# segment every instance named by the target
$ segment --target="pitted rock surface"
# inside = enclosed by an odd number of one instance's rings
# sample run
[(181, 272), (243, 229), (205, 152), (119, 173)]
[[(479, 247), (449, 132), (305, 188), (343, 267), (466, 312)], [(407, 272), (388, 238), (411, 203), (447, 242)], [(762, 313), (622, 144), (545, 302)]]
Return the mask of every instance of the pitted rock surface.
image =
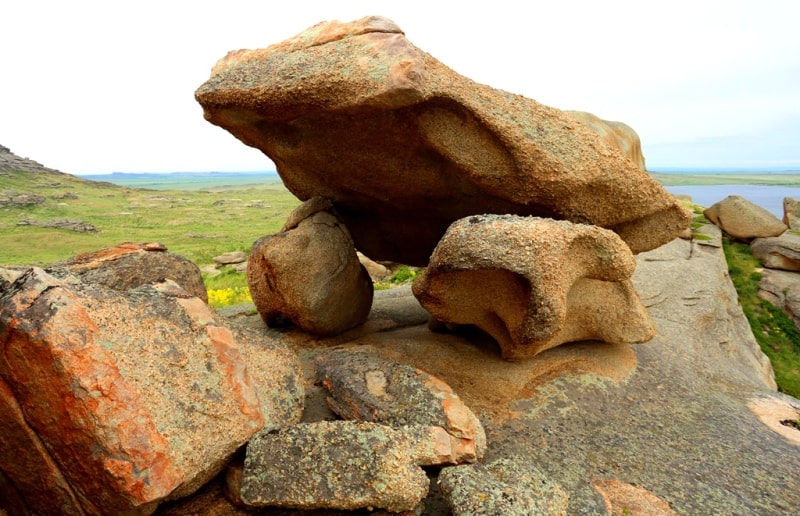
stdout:
[(232, 51), (215, 65), (211, 78), (195, 92), (207, 120), (226, 129), (246, 144), (260, 149), (274, 161), (285, 186), (303, 201), (319, 195), (331, 199), (354, 239), (357, 248), (371, 258), (423, 266), (448, 226), (455, 220), (475, 213), (506, 213), (541, 216), (597, 225), (615, 230), (635, 253), (655, 248), (677, 236), (690, 223), (689, 216), (661, 186), (614, 145), (609, 145), (599, 134), (566, 113), (523, 97), (481, 85), (461, 76), (409, 42), (394, 21), (379, 17), (368, 17), (350, 23), (324, 22), (293, 38), (264, 49)]
[[(241, 480), (240, 494), (242, 502), (251, 507), (273, 506), (303, 509), (326, 508), (339, 509), (382, 508), (397, 512), (414, 509), (428, 492), (429, 480), (420, 465), (430, 464), (439, 458), (432, 456), (432, 449), (428, 442), (419, 439), (421, 430), (436, 439), (445, 433), (435, 427), (411, 427), (399, 430), (373, 423), (345, 421), (294, 424), (279, 430), (261, 432), (249, 442)], [(445, 437), (443, 445), (449, 444)]]
[(598, 227), (540, 218), (505, 215), (481, 215), (461, 219), (452, 224), (431, 256), (430, 265), (414, 284), (413, 289), (420, 302), (438, 321), (459, 324), (474, 324), (493, 336), (501, 347), (504, 358), (512, 360), (525, 358), (567, 342), (595, 339), (615, 343), (634, 343), (647, 341), (654, 336), (654, 327), (631, 282), (636, 262), (628, 247), (614, 232)]
[(508, 516), (519, 516), (540, 515), (563, 516), (567, 514), (569, 497), (566, 491), (539, 471), (529, 463), (508, 458), (485, 464), (466, 465), (444, 468), (439, 475), (439, 484), (445, 498), (448, 502), (454, 516), (468, 516), (478, 514), (492, 514)]
[(292, 212), (280, 233), (260, 238), (253, 246), (247, 268), (247, 276), (252, 298), (263, 320), (269, 325), (279, 325), (287, 319), (304, 330), (315, 335), (334, 335), (363, 323), (368, 316), (373, 297), (372, 281), (358, 259), (350, 234), (326, 199), (316, 198), (302, 204)]
[(604, 120), (590, 113), (578, 111), (566, 111), (565, 113), (582, 123), (597, 133), (606, 144), (612, 147), (616, 147), (637, 166), (644, 171), (646, 170), (644, 157), (642, 153), (640, 138), (633, 128), (622, 122)]
[(332, 410), (344, 419), (380, 423), (396, 428), (411, 425), (441, 426), (450, 437), (453, 454), (448, 461), (452, 463), (473, 462), (482, 458), (487, 446), (484, 430), (478, 418), (459, 398), (447, 384), (426, 372), (361, 351), (335, 350), (320, 356), (316, 359), (317, 377), (329, 393), (327, 401)]

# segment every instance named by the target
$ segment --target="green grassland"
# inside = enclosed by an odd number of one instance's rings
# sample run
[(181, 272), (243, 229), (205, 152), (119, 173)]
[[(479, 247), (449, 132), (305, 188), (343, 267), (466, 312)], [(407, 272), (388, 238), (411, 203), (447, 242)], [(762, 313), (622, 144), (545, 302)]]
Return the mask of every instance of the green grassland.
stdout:
[[(136, 189), (89, 181), (66, 174), (18, 172), (3, 172), (0, 176), (0, 189), (45, 196), (45, 203), (21, 207), (0, 207), (0, 266), (23, 265), (46, 265), (82, 252), (92, 251), (126, 242), (161, 242), (172, 252), (184, 256), (201, 266), (212, 263), (212, 257), (225, 252), (239, 250), (249, 251), (253, 242), (262, 235), (276, 233), (282, 226), (288, 214), (299, 202), (278, 180), (237, 188), (209, 187), (200, 190)], [(94, 225), (98, 230), (95, 234), (17, 224), (25, 220), (44, 222), (60, 218), (76, 219)], [(76, 198), (63, 198), (65, 193)]]
[(800, 173), (699, 173), (695, 174), (689, 173), (674, 174), (651, 172), (649, 174), (664, 186), (690, 186), (713, 185), (753, 185), (776, 186), (791, 186), (796, 187), (800, 186)]

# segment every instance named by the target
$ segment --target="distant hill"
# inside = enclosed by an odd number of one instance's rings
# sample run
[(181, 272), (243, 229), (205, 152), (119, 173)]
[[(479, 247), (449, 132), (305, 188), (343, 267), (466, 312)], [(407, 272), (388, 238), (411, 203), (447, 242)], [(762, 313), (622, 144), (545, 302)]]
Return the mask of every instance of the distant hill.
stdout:
[(55, 169), (49, 168), (35, 161), (28, 158), (24, 158), (16, 155), (7, 147), (0, 145), (0, 172), (8, 172), (15, 171), (41, 173), (50, 173), (68, 175)]

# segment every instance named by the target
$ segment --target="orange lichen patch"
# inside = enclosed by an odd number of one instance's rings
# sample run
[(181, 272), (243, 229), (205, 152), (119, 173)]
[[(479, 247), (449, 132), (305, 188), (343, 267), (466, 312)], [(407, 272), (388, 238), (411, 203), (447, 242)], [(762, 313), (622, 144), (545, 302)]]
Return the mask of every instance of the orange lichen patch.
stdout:
[(785, 438), (793, 444), (800, 445), (800, 429), (796, 426), (787, 423), (787, 422), (800, 421), (800, 406), (791, 404), (788, 400), (780, 399), (776, 397), (764, 397), (751, 400), (747, 405), (750, 410), (765, 424), (771, 429)]
[(125, 242), (114, 247), (108, 248), (93, 252), (81, 253), (73, 257), (70, 261), (73, 266), (73, 270), (78, 268), (74, 266), (85, 264), (92, 264), (116, 259), (127, 254), (139, 251), (152, 251), (163, 252), (168, 250), (164, 245), (157, 242), (139, 243)]
[(677, 514), (672, 509), (669, 504), (649, 491), (639, 486), (614, 479), (595, 479), (592, 484), (597, 491), (604, 499), (608, 513), (616, 516), (620, 515), (639, 516), (672, 516)]

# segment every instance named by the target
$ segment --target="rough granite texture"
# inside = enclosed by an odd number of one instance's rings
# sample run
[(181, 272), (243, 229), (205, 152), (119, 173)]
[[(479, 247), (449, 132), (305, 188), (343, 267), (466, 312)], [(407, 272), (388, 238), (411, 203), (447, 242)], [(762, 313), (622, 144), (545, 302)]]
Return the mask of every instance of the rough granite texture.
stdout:
[(135, 243), (125, 242), (114, 247), (92, 252), (79, 254), (66, 260), (52, 264), (50, 268), (61, 268), (81, 277), (86, 283), (96, 283), (118, 290), (126, 290), (151, 283), (171, 279), (177, 283), (190, 294), (207, 303), (207, 293), (200, 270), (194, 263), (184, 257), (167, 252), (167, 248), (162, 244), (154, 242), (148, 243)]
[(242, 502), (253, 507), (274, 506), (304, 509), (323, 508), (343, 509), (384, 508), (396, 512), (410, 510), (417, 506), (427, 493), (429, 482), (425, 473), (418, 464), (431, 463), (430, 449), (420, 445), (418, 431), (396, 430), (383, 425), (365, 422), (336, 421), (294, 425), (268, 432), (261, 432), (248, 443), (240, 491)]
[(429, 266), (415, 281), (413, 290), (420, 302), (439, 322), (463, 324), (474, 324), (493, 336), (499, 344), (504, 358), (511, 360), (523, 359), (566, 342), (595, 339), (607, 342), (634, 343), (647, 341), (654, 336), (655, 329), (631, 282), (636, 262), (628, 247), (614, 232), (599, 227), (541, 218), (506, 215), (477, 215), (458, 220), (451, 225), (433, 252)]
[(690, 219), (672, 196), (615, 145), (610, 145), (595, 131), (564, 112), (517, 95), (478, 84), (458, 74), (409, 42), (395, 22), (375, 15), (352, 22), (323, 22), (288, 40), (263, 49), (232, 51), (215, 65), (210, 78), (195, 93), (208, 121), (224, 128), (246, 144), (260, 149), (273, 160), (286, 187), (303, 201), (319, 195), (331, 199), (353, 237), (357, 248), (371, 258), (422, 266), (451, 222), (476, 213), (507, 213), (542, 216), (598, 225), (616, 231), (636, 254), (668, 242), (689, 225)]
[(0, 298), (0, 376), (13, 393), (28, 423), (73, 489), (84, 510), (91, 513), (150, 513), (164, 497), (189, 495), (221, 471), (233, 455), (264, 423), (259, 401), (232, 333), (204, 302), (170, 282), (120, 292), (98, 285), (86, 284), (63, 270), (47, 273), (34, 267), (22, 275)]
[(304, 203), (292, 212), (280, 233), (260, 238), (253, 245), (247, 267), (247, 275), (251, 296), (263, 320), (271, 325), (281, 325), (287, 320), (310, 333), (318, 335), (335, 335), (364, 322), (368, 316), (373, 297), (372, 280), (358, 259), (349, 231), (339, 219), (330, 202), (321, 198), (315, 198)]
[(538, 515), (565, 516), (567, 512), (569, 497), (565, 490), (549, 479), (528, 462), (507, 458), (484, 464), (467, 465), (444, 468), (439, 475), (439, 486), (454, 516), (469, 516), (477, 514), (487, 514), (509, 516), (523, 516)]
[(447, 384), (423, 371), (364, 352), (348, 350), (336, 350), (319, 356), (316, 360), (317, 377), (328, 392), (327, 402), (334, 412), (344, 419), (380, 423), (395, 428), (412, 425), (441, 426), (450, 436), (453, 453), (448, 462), (456, 463), (473, 462), (482, 458), (486, 448), (485, 434), (480, 422), (474, 414), (458, 397)]
[(787, 231), (780, 235), (775, 237), (760, 238), (754, 239), (751, 243), (751, 248), (753, 253), (762, 263), (765, 267), (773, 269), (780, 269), (790, 271), (800, 271), (800, 235)]

